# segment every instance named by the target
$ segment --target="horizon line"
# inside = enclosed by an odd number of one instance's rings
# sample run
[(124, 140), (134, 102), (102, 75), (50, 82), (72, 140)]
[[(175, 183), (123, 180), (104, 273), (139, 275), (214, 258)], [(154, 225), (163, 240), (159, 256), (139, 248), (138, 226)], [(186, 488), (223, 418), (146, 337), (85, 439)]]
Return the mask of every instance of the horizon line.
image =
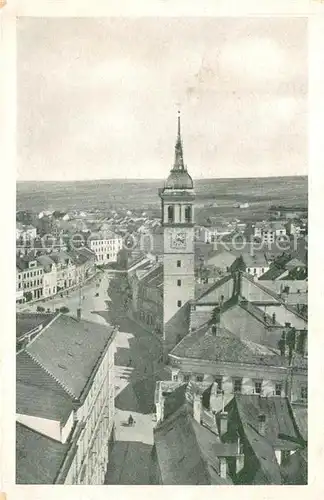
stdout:
[[(73, 179), (17, 179), (16, 184), (20, 183), (29, 182), (40, 182), (38, 183), (47, 182), (84, 182), (107, 181), (138, 181), (136, 182), (145, 181), (165, 181), (167, 178), (150, 178), (140, 177), (136, 178), (124, 177), (112, 177), (110, 178), (95, 178)], [(291, 178), (304, 177), (308, 178), (308, 174), (301, 174), (287, 175), (281, 174), (283, 175), (258, 176), (236, 177), (193, 177), (193, 180), (198, 181), (223, 180), (230, 180), (234, 179), (238, 180), (245, 179), (266, 179)]]

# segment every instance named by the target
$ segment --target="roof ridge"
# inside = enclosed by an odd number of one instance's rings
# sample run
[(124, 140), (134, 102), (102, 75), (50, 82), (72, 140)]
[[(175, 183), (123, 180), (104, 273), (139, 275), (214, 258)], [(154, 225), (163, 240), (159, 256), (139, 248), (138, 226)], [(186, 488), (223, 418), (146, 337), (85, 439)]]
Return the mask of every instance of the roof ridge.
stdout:
[(285, 304), (284, 302), (277, 293), (260, 284), (259, 281), (255, 281), (252, 276), (251, 276), (247, 273), (243, 273), (243, 276), (248, 279), (248, 281), (252, 282), (253, 283), (262, 290), (266, 293), (275, 298), (280, 302), (283, 304)]
[(218, 281), (212, 284), (211, 285), (208, 289), (202, 292), (203, 293), (194, 300), (198, 301), (199, 300), (209, 293), (214, 290), (219, 286), (220, 286), (225, 283), (230, 279), (232, 278), (232, 274), (228, 274), (226, 275), (218, 280)]
[(74, 398), (77, 398), (77, 396), (58, 379), (46, 368), (45, 367), (36, 357), (26, 350), (27, 351), (25, 351), (36, 364), (40, 367), (52, 378), (67, 392), (67, 394)]
[(198, 333), (202, 333), (199, 331), (204, 329), (202, 328), (207, 326), (206, 325), (206, 324), (202, 325), (197, 329), (189, 332), (173, 347), (173, 348), (170, 353), (171, 354), (173, 353), (174, 349), (180, 345), (186, 339), (190, 336), (193, 336)]

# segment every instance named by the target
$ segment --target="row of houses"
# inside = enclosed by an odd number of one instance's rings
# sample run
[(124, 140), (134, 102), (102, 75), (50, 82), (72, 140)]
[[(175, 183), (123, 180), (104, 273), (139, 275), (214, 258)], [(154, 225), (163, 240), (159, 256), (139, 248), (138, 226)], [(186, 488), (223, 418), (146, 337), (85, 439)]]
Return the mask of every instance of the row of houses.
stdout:
[(52, 297), (58, 293), (70, 288), (81, 284), (95, 274), (96, 254), (87, 248), (81, 248), (77, 250), (68, 252), (62, 251), (38, 255), (34, 252), (16, 258), (16, 303), (20, 304), (25, 302)]

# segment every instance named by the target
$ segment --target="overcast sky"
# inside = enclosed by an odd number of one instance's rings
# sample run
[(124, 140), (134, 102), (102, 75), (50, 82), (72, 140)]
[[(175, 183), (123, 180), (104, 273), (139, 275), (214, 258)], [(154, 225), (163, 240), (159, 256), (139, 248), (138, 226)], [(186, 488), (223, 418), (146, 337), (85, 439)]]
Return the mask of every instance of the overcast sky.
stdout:
[(18, 180), (54, 180), (120, 178), (165, 178), (172, 164), (176, 134), (176, 111), (181, 108), (185, 164), (193, 177), (239, 177), (307, 174), (307, 21), (303, 18), (280, 19), (212, 18), (141, 18), (137, 19), (117, 18), (102, 19), (80, 18), (20, 18), (18, 25)]

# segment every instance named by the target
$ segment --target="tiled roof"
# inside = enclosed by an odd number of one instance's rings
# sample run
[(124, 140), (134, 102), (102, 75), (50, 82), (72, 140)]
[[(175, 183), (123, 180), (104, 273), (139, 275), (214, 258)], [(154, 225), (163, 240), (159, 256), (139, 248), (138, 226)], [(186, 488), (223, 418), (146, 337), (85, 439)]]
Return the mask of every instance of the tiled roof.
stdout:
[(203, 295), (206, 291), (210, 289), (211, 285), (210, 283), (199, 283), (195, 282), (195, 299), (197, 299)]
[(246, 301), (242, 301), (241, 303), (240, 301), (240, 307), (241, 307), (248, 312), (265, 325), (279, 327), (283, 325), (275, 320), (274, 322), (273, 320), (273, 316), (267, 313), (251, 302)]
[(59, 420), (63, 425), (67, 420), (73, 409), (72, 399), (70, 395), (61, 387), (59, 383), (44, 370), (25, 352), (20, 352), (16, 358), (16, 413), (54, 420)]
[(115, 233), (109, 230), (105, 230), (101, 231), (101, 230), (96, 233), (92, 234), (89, 238), (89, 241), (99, 240), (99, 241), (103, 240), (116, 239), (120, 239), (121, 237)]
[[(229, 406), (225, 408), (228, 412), (234, 403), (237, 410), (239, 419), (246, 439), (252, 449), (255, 456), (258, 460), (259, 468), (254, 467), (254, 470), (248, 469), (247, 463), (239, 476), (239, 482), (247, 484), (282, 484), (282, 479), (279, 465), (275, 455), (275, 450), (293, 450), (302, 445), (291, 415), (287, 398), (269, 397), (265, 398), (258, 395), (235, 395)], [(264, 436), (260, 434), (258, 428), (258, 418), (260, 414), (266, 416), (265, 425), (265, 431)]]
[(207, 290), (203, 292), (201, 296), (197, 298), (197, 301), (202, 303), (205, 302), (212, 302), (214, 301), (219, 302), (218, 295), (215, 298), (212, 293), (224, 284), (233, 279), (231, 275), (226, 275), (215, 283), (212, 284)]
[(254, 252), (253, 254), (247, 253), (243, 253), (242, 255), (244, 263), (245, 263), (246, 267), (250, 268), (257, 267), (267, 267), (268, 263), (266, 256), (263, 252)]
[(167, 485), (199, 485), (222, 484), (231, 484), (230, 480), (222, 479), (219, 474), (219, 461), (215, 452), (219, 442), (218, 437), (208, 429), (203, 427), (194, 420), (191, 414), (188, 404), (184, 404), (167, 419), (157, 426), (154, 430), (154, 440), (158, 464), (162, 479), (162, 484)]
[(76, 398), (80, 397), (100, 357), (107, 345), (112, 339), (114, 335), (113, 328), (84, 320), (78, 321), (69, 316), (59, 315), (56, 320), (37, 337), (32, 343), (27, 346), (26, 350), (37, 363), (38, 363), (49, 373), (72, 395)]
[(146, 275), (144, 277), (141, 281), (145, 286), (153, 287), (157, 287), (163, 284), (163, 264), (159, 264), (159, 265), (155, 267)]
[(300, 434), (305, 441), (307, 441), (308, 437), (308, 410), (307, 405), (303, 404), (295, 403), (291, 403), (291, 407), (294, 419), (298, 430)]
[[(244, 280), (248, 281), (253, 284), (255, 288), (260, 290), (260, 294), (261, 296), (261, 291), (269, 297), (273, 298), (276, 301), (283, 303), (283, 302), (280, 296), (274, 291), (262, 285), (259, 281), (255, 281), (253, 277), (250, 274), (246, 273), (242, 273), (242, 281)], [(245, 298), (249, 299), (249, 296)]]
[(258, 395), (241, 395), (235, 395), (235, 399), (239, 415), (243, 426), (249, 426), (258, 432), (258, 417), (261, 413), (266, 416), (265, 427), (265, 437), (273, 447), (277, 449), (290, 450), (296, 448), (296, 443), (301, 445), (298, 433), (295, 428), (294, 421), (291, 415), (288, 399), (279, 397), (261, 397)]
[(187, 387), (186, 384), (182, 384), (166, 396), (164, 403), (164, 419), (166, 419), (170, 416), (176, 411), (185, 403), (185, 399)]
[(42, 325), (43, 327), (50, 323), (54, 318), (56, 314), (38, 313), (16, 313), (16, 337), (19, 338), (34, 329)]
[(190, 319), (191, 326), (191, 330), (193, 331), (208, 323), (212, 319), (213, 313), (213, 305), (212, 307), (211, 305), (209, 310), (205, 310), (205, 309), (201, 310), (197, 305), (196, 310), (191, 310)]
[(263, 280), (274, 280), (279, 278), (285, 271), (285, 269), (277, 267), (276, 265), (271, 265), (271, 267), (265, 273), (261, 275), (258, 279), (262, 281)]
[(283, 480), (283, 484), (292, 485), (305, 485), (308, 483), (307, 478), (308, 480), (307, 473), (308, 465), (307, 448), (303, 448), (305, 449), (298, 450), (292, 455), (288, 458), (286, 462), (281, 466), (281, 473)]
[(69, 254), (71, 258), (76, 265), (80, 265), (84, 264), (89, 261), (95, 259), (95, 253), (90, 250), (90, 249), (85, 248), (81, 248), (73, 251), (70, 251)]
[(180, 358), (188, 358), (215, 361), (232, 362), (270, 366), (285, 366), (286, 362), (284, 358), (280, 356), (273, 350), (250, 341), (245, 341), (224, 328), (220, 327), (215, 335), (212, 332), (212, 327), (207, 325), (189, 334), (185, 337), (174, 348), (170, 354)]
[(306, 264), (298, 258), (294, 257), (286, 263), (286, 269), (292, 269), (298, 267), (306, 267)]
[(61, 252), (54, 252), (50, 254), (50, 258), (56, 263), (64, 263), (69, 260), (72, 260), (70, 256), (65, 252), (63, 251), (59, 251)]
[[(37, 261), (37, 259), (35, 255), (30, 254), (25, 256), (16, 258), (16, 267), (21, 271), (22, 271), (29, 268), (28, 267), (29, 262), (36, 261)], [(41, 267), (40, 265), (37, 267)]]
[(69, 447), (69, 444), (63, 444), (30, 429), (19, 423), (16, 423), (16, 484), (54, 484), (60, 470)]

